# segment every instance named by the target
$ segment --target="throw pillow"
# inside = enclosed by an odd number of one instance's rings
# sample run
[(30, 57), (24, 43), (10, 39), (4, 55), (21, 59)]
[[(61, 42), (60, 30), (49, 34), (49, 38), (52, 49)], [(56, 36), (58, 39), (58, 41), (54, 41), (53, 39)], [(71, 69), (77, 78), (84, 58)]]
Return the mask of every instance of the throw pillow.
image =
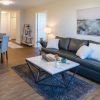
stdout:
[(81, 46), (78, 50), (76, 54), (78, 56), (82, 59), (85, 59), (86, 58), (91, 54), (92, 50), (91, 48), (85, 45)]
[(60, 49), (58, 47), (59, 39), (53, 39), (49, 40), (47, 44), (47, 48), (49, 48)]
[(89, 57), (90, 58), (95, 59), (100, 61), (100, 44), (98, 44), (90, 43), (89, 46), (92, 50), (93, 51)]

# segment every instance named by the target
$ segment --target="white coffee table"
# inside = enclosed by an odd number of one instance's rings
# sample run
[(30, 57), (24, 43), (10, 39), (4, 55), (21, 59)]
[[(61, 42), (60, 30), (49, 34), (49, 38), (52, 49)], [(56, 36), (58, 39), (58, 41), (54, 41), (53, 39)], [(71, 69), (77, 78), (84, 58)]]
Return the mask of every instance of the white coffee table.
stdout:
[[(44, 79), (40, 79), (42, 71), (43, 72), (45, 72), (49, 74), (50, 76), (54, 76), (56, 74), (61, 74), (62, 77), (64, 81), (64, 84), (66, 84), (65, 80), (64, 73), (76, 67), (78, 67), (76, 69), (78, 69), (79, 63), (74, 62), (69, 60), (67, 60), (67, 63), (60, 63), (56, 64), (54, 60), (54, 62), (48, 62), (43, 59), (42, 60), (42, 56), (38, 56), (34, 57), (26, 58), (26, 61), (29, 68), (32, 73), (32, 74), (34, 78), (37, 83), (43, 80)], [(33, 73), (32, 68), (36, 69), (34, 70), (37, 71), (37, 75), (35, 77), (34, 75), (34, 71)], [(74, 76), (76, 74), (77, 70), (75, 72), (75, 74), (74, 72), (72, 76)], [(71, 79), (72, 81), (72, 78)]]

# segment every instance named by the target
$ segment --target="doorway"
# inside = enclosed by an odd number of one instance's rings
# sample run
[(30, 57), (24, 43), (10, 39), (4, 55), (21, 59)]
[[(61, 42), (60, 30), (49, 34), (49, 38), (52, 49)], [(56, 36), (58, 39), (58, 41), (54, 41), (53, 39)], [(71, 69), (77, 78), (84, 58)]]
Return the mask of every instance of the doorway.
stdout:
[(47, 13), (45, 12), (38, 12), (40, 13), (36, 13), (36, 29), (34, 30), (36, 30), (35, 34), (36, 32), (35, 38), (36, 36), (35, 41), (35, 45), (36, 47), (40, 47), (40, 43), (39, 42), (41, 38), (44, 40), (46, 40), (46, 32), (45, 34), (44, 30), (47, 24)]
[(9, 11), (1, 10), (0, 13), (0, 33), (6, 33), (9, 37), (11, 39), (16, 39), (17, 30), (16, 21), (16, 11)]

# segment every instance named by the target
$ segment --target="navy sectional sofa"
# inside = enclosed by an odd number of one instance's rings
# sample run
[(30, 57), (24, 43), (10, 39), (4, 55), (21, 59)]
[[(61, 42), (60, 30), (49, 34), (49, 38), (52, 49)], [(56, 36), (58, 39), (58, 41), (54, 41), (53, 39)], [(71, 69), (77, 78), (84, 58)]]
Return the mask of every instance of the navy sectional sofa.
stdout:
[[(55, 38), (59, 38), (59, 42), (58, 47), (59, 45), (59, 51), (58, 49), (50, 48), (46, 48), (47, 44), (47, 42), (43, 41), (40, 42), (42, 46), (41, 52), (56, 54), (58, 54), (60, 56), (65, 57), (70, 60), (80, 63), (79, 70), (78, 69), (78, 74), (87, 78), (98, 83), (100, 83), (100, 61), (99, 61), (92, 59), (87, 58), (89, 59), (82, 59), (77, 56), (76, 55), (77, 50), (83, 45), (87, 45), (88, 47), (89, 43), (93, 43), (100, 44), (100, 43), (99, 43), (92, 41), (86, 40), (82, 40), (71, 38), (66, 38), (58, 37), (58, 36)], [(74, 70), (75, 69), (71, 70), (74, 71)]]

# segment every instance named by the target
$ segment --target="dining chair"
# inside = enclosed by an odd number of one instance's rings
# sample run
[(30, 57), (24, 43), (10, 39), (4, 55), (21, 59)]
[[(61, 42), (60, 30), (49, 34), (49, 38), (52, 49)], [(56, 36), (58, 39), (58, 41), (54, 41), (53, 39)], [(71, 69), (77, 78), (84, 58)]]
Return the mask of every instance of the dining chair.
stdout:
[(5, 33), (0, 33), (0, 46), (1, 48), (1, 44), (3, 36), (7, 34)]
[(3, 36), (7, 34), (5, 33), (0, 33), (0, 38), (1, 40)]
[(6, 58), (8, 62), (8, 47), (9, 37), (5, 35), (4, 35), (2, 39), (0, 50), (1, 56), (1, 61), (3, 64), (3, 54), (7, 53), (6, 54)]

